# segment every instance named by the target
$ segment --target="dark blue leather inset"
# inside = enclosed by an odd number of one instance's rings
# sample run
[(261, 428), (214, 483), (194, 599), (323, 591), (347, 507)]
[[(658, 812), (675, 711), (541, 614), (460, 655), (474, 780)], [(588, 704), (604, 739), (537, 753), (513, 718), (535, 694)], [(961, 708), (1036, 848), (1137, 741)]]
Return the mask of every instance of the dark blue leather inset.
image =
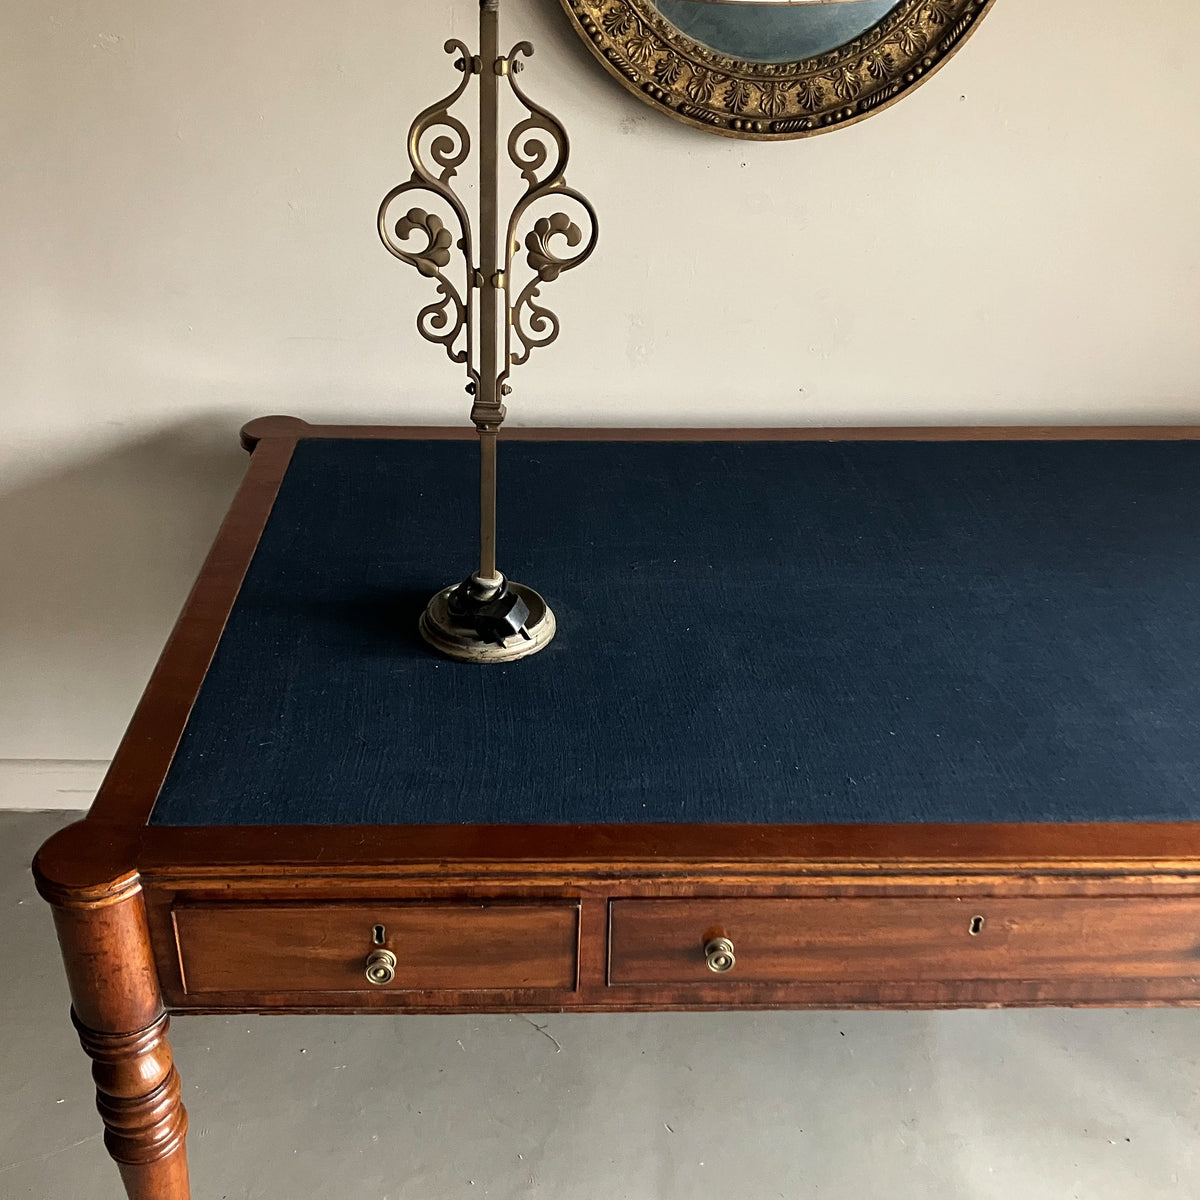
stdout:
[(472, 443), (302, 440), (151, 819), (154, 824), (1101, 821), (1200, 819), (1200, 442), (813, 443), (501, 443), (500, 565), (514, 578), (541, 589), (559, 617), (559, 636), (541, 655), (502, 667), (456, 664), (426, 651), (415, 630), (426, 597), (474, 567), (476, 452)]

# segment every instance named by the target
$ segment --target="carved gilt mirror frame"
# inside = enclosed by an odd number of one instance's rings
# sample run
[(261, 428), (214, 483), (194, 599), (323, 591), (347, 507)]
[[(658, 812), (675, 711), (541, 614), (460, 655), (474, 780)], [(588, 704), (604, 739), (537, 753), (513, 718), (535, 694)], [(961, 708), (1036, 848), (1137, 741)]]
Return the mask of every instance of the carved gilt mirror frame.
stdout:
[[(782, 140), (812, 135), (859, 121), (898, 100), (937, 69), (973, 30), (995, 0), (898, 0), (878, 19), (850, 40), (812, 55), (788, 60), (732, 56), (688, 35), (663, 14), (682, 0), (560, 0), (576, 29), (609, 72), (642, 99), (688, 125), (724, 135), (761, 140)], [(722, 20), (736, 19), (738, 3), (695, 6), (723, 8)], [(745, 6), (763, 11), (767, 4)]]

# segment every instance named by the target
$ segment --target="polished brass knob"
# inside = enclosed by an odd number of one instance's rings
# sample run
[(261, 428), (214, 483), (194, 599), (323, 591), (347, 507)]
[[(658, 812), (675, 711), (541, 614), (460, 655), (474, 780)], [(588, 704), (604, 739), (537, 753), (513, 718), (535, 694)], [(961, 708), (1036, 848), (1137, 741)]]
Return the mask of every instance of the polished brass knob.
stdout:
[(724, 937), (716, 937), (707, 942), (704, 949), (708, 969), (716, 973), (724, 973), (730, 971), (734, 966), (736, 960), (732, 941)]
[(366, 961), (366, 977), (370, 983), (381, 986), (391, 983), (395, 976), (396, 956), (391, 952), (385, 949), (377, 949), (370, 953)]

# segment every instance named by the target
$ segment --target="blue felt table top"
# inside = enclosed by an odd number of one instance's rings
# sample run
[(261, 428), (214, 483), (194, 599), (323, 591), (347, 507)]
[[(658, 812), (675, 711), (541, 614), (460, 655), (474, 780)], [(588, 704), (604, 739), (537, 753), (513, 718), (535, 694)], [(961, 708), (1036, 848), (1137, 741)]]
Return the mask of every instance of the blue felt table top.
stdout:
[(302, 439), (153, 813), (154, 825), (718, 822), (973, 822), (1200, 819), (1200, 442), (748, 443), (502, 443), (500, 565), (512, 578), (539, 588), (557, 613), (560, 633), (542, 654), (506, 666), (455, 664), (425, 649), (415, 627), (427, 596), (473, 569), (477, 451), (470, 441)]

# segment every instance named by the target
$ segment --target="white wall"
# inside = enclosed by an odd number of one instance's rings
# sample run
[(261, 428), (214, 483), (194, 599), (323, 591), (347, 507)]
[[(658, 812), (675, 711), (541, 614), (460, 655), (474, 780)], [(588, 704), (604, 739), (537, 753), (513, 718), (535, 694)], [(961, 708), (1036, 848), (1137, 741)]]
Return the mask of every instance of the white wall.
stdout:
[[(451, 34), (474, 42), (475, 4), (165, 2), (161, 0), (48, 1), (0, 10), (0, 761), (9, 759), (1, 804), (28, 784), (28, 804), (50, 803), (110, 755), (243, 465), (233, 435), (246, 417), (278, 410), (316, 419), (444, 422), (466, 419), (457, 370), (411, 330), (430, 286), (378, 247), (373, 216), (381, 193), (407, 174), (402, 141), (411, 115), (457, 80), (439, 47)], [(538, 48), (524, 85), (563, 118), (574, 140), (573, 182), (597, 204), (603, 240), (592, 262), (552, 286), (564, 335), (517, 374), (510, 416), (515, 423), (762, 424), (1194, 421), (1200, 418), (1200, 222), (1197, 218), (1200, 7), (1187, 0), (1155, 4), (1151, 21), (1129, 0), (1001, 0), (954, 60), (907, 100), (857, 126), (805, 141), (767, 145), (727, 141), (671, 123), (613, 84), (570, 30), (556, 0), (504, 0), (505, 43), (529, 36)]]

